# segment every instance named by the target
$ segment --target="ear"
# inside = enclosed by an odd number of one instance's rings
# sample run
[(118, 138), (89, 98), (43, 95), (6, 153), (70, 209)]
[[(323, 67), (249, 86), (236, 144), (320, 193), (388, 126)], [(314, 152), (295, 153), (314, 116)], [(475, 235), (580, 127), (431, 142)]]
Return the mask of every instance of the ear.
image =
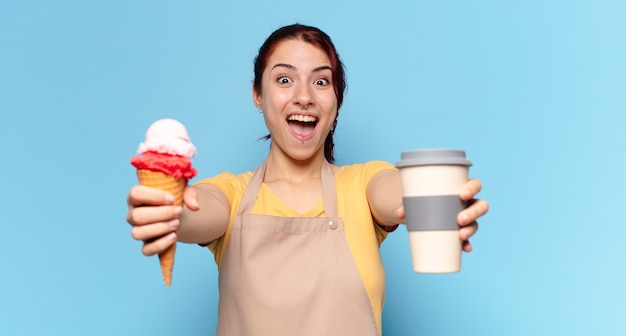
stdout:
[(262, 96), (255, 88), (253, 84), (252, 87), (252, 92), (253, 102), (256, 108), (260, 110), (262, 110)]

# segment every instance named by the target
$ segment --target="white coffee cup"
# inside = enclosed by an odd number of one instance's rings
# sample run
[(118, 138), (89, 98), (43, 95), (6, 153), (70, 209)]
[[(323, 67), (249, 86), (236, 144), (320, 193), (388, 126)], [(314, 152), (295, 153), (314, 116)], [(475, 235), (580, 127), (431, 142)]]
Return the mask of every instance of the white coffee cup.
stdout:
[(459, 236), (459, 228), (457, 220), (458, 213), (466, 207), (466, 203), (461, 200), (459, 195), (462, 188), (468, 180), (468, 170), (472, 163), (465, 156), (465, 151), (453, 149), (422, 149), (403, 152), (400, 160), (396, 165), (400, 173), (402, 184), (406, 223), (408, 232), (414, 271), (420, 273), (444, 273), (459, 272), (461, 268), (462, 241)]

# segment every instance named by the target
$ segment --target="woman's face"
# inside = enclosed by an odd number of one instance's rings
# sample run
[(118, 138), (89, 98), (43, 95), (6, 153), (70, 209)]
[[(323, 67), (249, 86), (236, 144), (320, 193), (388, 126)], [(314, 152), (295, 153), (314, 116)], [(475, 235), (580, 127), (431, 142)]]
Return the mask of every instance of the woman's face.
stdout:
[(337, 101), (332, 80), (332, 71), (329, 59), (324, 51), (306, 42), (299, 40), (283, 40), (276, 45), (275, 49), (268, 59), (262, 78), (262, 94), (253, 89), (253, 97), (255, 106), (263, 111), (266, 124), (270, 132), (272, 141), (272, 150), (280, 150), (289, 157), (296, 160), (307, 160), (316, 155), (323, 155), (324, 142), (337, 115)]

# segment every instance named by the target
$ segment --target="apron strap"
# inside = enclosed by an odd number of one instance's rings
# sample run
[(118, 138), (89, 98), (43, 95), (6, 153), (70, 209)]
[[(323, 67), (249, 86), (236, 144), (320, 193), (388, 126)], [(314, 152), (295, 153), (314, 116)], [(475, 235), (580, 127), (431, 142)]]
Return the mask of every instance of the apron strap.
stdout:
[[(338, 211), (337, 198), (333, 172), (329, 163), (324, 159), (321, 171), (322, 194), (325, 214), (326, 217), (337, 218), (338, 216)], [(244, 192), (240, 206), (238, 211), (238, 215), (246, 214), (251, 212), (254, 206), (258, 194), (264, 178), (266, 167), (266, 161), (264, 161), (255, 171)]]
[(264, 161), (254, 172), (252, 177), (245, 189), (244, 192), (241, 203), (238, 210), (238, 215), (246, 214), (251, 212), (256, 201), (256, 199), (263, 181), (263, 178), (265, 173), (266, 161)]
[(338, 205), (335, 182), (334, 178), (334, 174), (330, 165), (325, 159), (322, 166), (321, 177), (322, 191), (324, 207), (325, 217), (335, 218), (339, 218), (338, 211)]

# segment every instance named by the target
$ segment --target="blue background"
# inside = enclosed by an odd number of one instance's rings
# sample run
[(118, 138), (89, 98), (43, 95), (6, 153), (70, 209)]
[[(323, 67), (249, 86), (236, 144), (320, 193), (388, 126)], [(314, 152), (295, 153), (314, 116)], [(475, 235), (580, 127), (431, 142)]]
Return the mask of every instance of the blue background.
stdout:
[(257, 167), (267, 153), (268, 143), (256, 140), (267, 132), (251, 100), (252, 61), (261, 43), (276, 27), (297, 22), (318, 26), (332, 36), (347, 67), (348, 93), (338, 121), (336, 156), (340, 165), (376, 159), (396, 162), (403, 150), (434, 147), (463, 147), (474, 164), (470, 173), (484, 182), (482, 195), (492, 206), (473, 242), (476, 251), (465, 255), (462, 273), (446, 275), (420, 275), (412, 272), (405, 228), (391, 235), (381, 248), (388, 276), (384, 324), (385, 335), (626, 335), (626, 268), (624, 208), (626, 145), (626, 4), (622, 1), (356, 1), (319, 0), (314, 2), (282, 1), (1, 1), (0, 10), (1, 209), (0, 252), (0, 335), (213, 335), (217, 302), (216, 268), (210, 251), (191, 245), (179, 245), (172, 288), (162, 285), (157, 258), (144, 258), (125, 221), (127, 191), (137, 181), (129, 162), (151, 121), (171, 116), (185, 123), (199, 152), (194, 161), (201, 178), (225, 171), (240, 172)]

